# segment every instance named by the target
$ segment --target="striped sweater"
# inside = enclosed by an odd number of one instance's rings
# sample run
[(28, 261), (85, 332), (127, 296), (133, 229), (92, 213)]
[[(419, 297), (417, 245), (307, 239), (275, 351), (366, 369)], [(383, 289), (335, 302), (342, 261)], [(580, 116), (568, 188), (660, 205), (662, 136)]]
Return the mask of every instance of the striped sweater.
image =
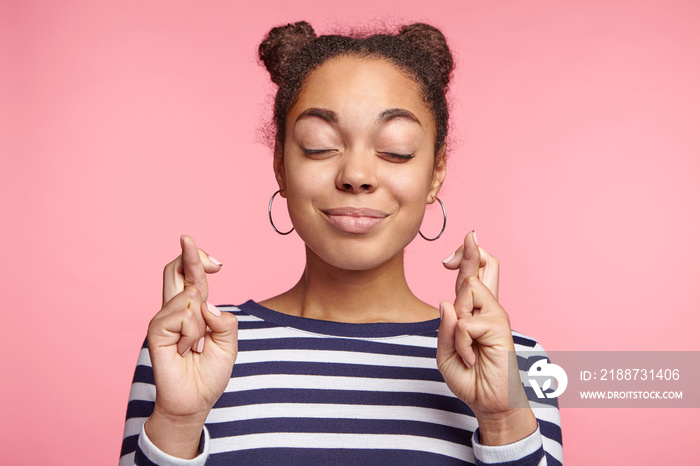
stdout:
[[(539, 427), (532, 435), (512, 444), (501, 446), (483, 446), (478, 441), (478, 424), (469, 407), (454, 396), (446, 385), (436, 365), (437, 331), (440, 319), (414, 323), (380, 323), (352, 324), (317, 320), (285, 315), (249, 301), (239, 306), (218, 306), (223, 311), (233, 312), (239, 322), (239, 351), (229, 384), (208, 416), (200, 444), (200, 454), (192, 461), (174, 458), (159, 450), (145, 435), (143, 424), (153, 410), (156, 390), (148, 350), (145, 343), (140, 352), (128, 404), (120, 466), (126, 465), (341, 464), (383, 465), (444, 464), (559, 465), (562, 461), (561, 430), (556, 400), (547, 399), (548, 405), (538, 403), (531, 388), (525, 387)], [(513, 331), (516, 352), (545, 352), (535, 340)]]

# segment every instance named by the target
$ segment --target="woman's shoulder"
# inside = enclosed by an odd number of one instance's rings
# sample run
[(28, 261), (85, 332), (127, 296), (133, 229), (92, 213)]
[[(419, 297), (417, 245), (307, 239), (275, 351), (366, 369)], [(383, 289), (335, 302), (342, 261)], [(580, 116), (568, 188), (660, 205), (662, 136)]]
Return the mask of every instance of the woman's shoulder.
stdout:
[(532, 337), (514, 330), (512, 330), (513, 341), (518, 362), (519, 371), (526, 373), (534, 363), (542, 359), (549, 361), (549, 356), (539, 341)]
[(517, 350), (518, 345), (519, 347), (531, 349), (535, 347), (538, 343), (536, 339), (534, 338), (514, 330), (511, 331), (513, 338)]
[(543, 347), (537, 339), (514, 330), (511, 330), (512, 334), (516, 353), (527, 353), (528, 356), (547, 355)]

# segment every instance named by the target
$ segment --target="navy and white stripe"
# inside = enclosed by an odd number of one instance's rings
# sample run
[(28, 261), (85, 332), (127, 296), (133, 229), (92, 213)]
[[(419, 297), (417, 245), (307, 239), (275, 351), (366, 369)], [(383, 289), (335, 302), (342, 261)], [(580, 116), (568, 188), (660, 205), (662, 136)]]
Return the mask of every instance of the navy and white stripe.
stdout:
[[(439, 320), (414, 323), (386, 323), (352, 324), (315, 320), (281, 314), (249, 301), (240, 306), (219, 306), (220, 310), (234, 313), (239, 320), (239, 352), (230, 382), (207, 419), (205, 432), (208, 436), (203, 454), (195, 460), (173, 463), (186, 465), (203, 464), (211, 465), (284, 463), (289, 464), (562, 464), (561, 433), (558, 410), (544, 404), (531, 404), (539, 423), (539, 431), (522, 441), (507, 446), (489, 447), (471, 443), (478, 424), (470, 409), (450, 392), (437, 368), (435, 357)], [(162, 464), (166, 456), (152, 445), (142, 432), (143, 424), (152, 411), (155, 389), (148, 351), (144, 343), (138, 362), (129, 402), (120, 464)], [(544, 351), (534, 340), (514, 332), (515, 351)], [(528, 397), (535, 395), (527, 386)]]

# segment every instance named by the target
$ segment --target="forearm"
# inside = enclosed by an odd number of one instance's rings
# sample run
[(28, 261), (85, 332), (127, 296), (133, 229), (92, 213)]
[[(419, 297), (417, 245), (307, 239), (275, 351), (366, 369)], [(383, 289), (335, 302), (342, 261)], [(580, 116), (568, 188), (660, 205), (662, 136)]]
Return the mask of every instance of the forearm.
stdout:
[(204, 419), (200, 417), (196, 419), (174, 419), (164, 415), (155, 409), (153, 413), (147, 420), (144, 426), (146, 434), (151, 442), (162, 451), (167, 454), (176, 457), (186, 459), (192, 459), (197, 456), (199, 449), (200, 441), (204, 424)]
[(530, 408), (515, 408), (508, 413), (486, 418), (482, 417), (478, 418), (480, 438), (482, 444), (491, 446), (511, 444), (532, 434), (537, 428), (537, 421), (535, 416)]

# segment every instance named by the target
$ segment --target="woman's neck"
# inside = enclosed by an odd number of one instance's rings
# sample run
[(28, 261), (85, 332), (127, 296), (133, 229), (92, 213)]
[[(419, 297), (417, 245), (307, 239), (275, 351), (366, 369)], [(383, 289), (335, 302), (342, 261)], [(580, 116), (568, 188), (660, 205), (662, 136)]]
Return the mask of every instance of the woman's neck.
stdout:
[(342, 322), (362, 323), (373, 322), (413, 322), (433, 319), (438, 317), (437, 310), (420, 300), (412, 293), (407, 284), (404, 271), (403, 252), (376, 268), (368, 270), (346, 270), (335, 267), (325, 262), (307, 247), (306, 252), (306, 266), (301, 278), (293, 288), (280, 295), (259, 303), (278, 312), (309, 318)]

